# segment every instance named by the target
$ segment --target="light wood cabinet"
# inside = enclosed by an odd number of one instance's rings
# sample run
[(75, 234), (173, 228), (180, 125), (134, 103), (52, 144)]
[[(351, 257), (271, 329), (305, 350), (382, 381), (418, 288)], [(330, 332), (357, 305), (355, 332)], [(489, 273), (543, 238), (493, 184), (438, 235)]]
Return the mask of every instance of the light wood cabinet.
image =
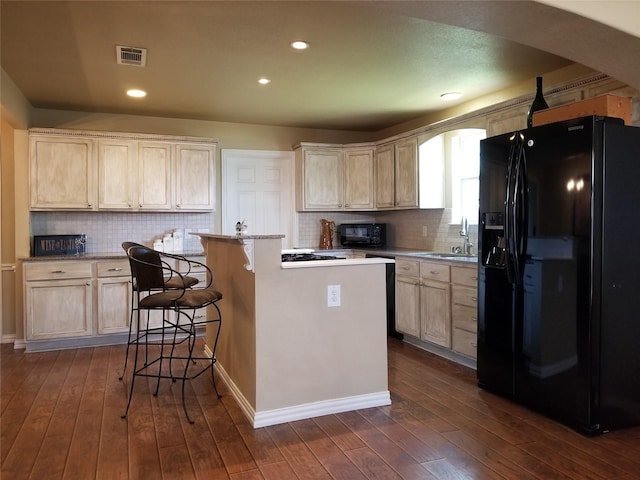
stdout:
[(395, 208), (417, 208), (419, 205), (419, 193), (418, 145), (416, 136), (411, 138), (400, 140), (395, 145), (395, 177), (394, 181), (395, 191)]
[(396, 304), (396, 331), (404, 333), (416, 337), (420, 337), (421, 320), (420, 319), (421, 312), (420, 297), (419, 261), (415, 261), (402, 259), (396, 259), (395, 306)]
[(457, 266), (451, 267), (452, 287), (452, 350), (456, 352), (472, 358), (477, 358), (477, 268), (472, 268)]
[(396, 330), (421, 341), (420, 345), (433, 344), (460, 355), (476, 359), (477, 311), (477, 267), (461, 265), (445, 261), (428, 261), (415, 259), (408, 257), (398, 257), (396, 261)]
[(97, 334), (103, 334), (129, 332), (131, 296), (131, 282), (130, 269), (128, 260), (115, 260), (113, 261), (100, 261), (96, 263), (97, 279)]
[(98, 208), (113, 210), (132, 210), (137, 201), (137, 193), (138, 189), (137, 180), (137, 144), (132, 141), (112, 139), (98, 140)]
[(369, 210), (373, 209), (374, 203), (374, 159), (372, 147), (343, 148), (339, 146), (324, 146), (320, 144), (299, 145), (296, 149), (296, 210), (301, 211), (324, 211)]
[(44, 135), (30, 135), (30, 209), (37, 210), (62, 209), (67, 210), (94, 210), (96, 206), (96, 170), (94, 166), (94, 142), (90, 139), (74, 137), (60, 137)]
[(138, 206), (140, 210), (150, 210), (157, 211), (162, 210), (169, 211), (172, 207), (171, 171), (172, 149), (170, 144), (154, 142), (140, 142), (138, 145)]
[(175, 151), (175, 205), (176, 209), (192, 211), (203, 210), (215, 210), (215, 147), (210, 145), (186, 144), (176, 144)]
[(395, 144), (387, 144), (376, 148), (375, 155), (375, 207), (378, 209), (391, 209), (395, 207)]
[(371, 210), (374, 206), (374, 153), (372, 148), (365, 149), (345, 150), (344, 155), (344, 206), (345, 210)]
[(420, 267), (421, 289), (420, 293), (421, 311), (421, 339), (428, 341), (447, 348), (451, 348), (451, 319), (450, 302), (451, 294), (449, 265), (442, 263), (421, 262)]
[(376, 148), (375, 159), (375, 208), (380, 209), (392, 209), (415, 208), (419, 206), (419, 190), (418, 145), (416, 136), (406, 139), (400, 140), (394, 143), (380, 146)]
[(24, 264), (25, 287), (24, 292), (25, 316), (25, 333), (27, 342), (35, 340), (44, 340), (73, 337), (87, 336), (92, 334), (92, 318), (93, 295), (91, 266), (88, 262), (74, 261), (68, 262), (49, 262)]
[(77, 132), (70, 130), (46, 129), (30, 130), (30, 209), (35, 210), (94, 210), (117, 211), (209, 211), (215, 209), (216, 155), (216, 143), (205, 139), (196, 140), (189, 137), (177, 137), (105, 132)]

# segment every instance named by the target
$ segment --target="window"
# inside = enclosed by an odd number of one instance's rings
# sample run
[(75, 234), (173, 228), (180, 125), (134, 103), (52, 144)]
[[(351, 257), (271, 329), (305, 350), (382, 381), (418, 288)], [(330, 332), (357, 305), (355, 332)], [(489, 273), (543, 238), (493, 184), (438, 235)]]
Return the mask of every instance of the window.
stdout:
[(459, 223), (464, 216), (470, 224), (477, 224), (478, 220), (479, 198), (479, 141), (487, 137), (484, 129), (458, 129), (438, 135), (420, 144), (419, 150), (420, 170), (420, 208), (437, 208), (450, 207), (452, 210), (451, 223)]
[(479, 141), (487, 137), (485, 131), (480, 129), (463, 129), (445, 135), (449, 137), (448, 142), (450, 146), (451, 186), (452, 223), (458, 223), (458, 219), (466, 218), (470, 224), (477, 224), (479, 207), (479, 167), (480, 161)]

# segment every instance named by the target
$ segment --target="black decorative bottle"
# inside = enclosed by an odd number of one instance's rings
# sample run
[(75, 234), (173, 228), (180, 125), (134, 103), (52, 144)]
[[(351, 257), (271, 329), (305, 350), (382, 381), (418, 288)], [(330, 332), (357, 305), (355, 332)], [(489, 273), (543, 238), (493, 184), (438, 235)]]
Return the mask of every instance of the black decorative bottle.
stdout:
[(533, 113), (537, 111), (547, 109), (548, 105), (545, 100), (543, 95), (542, 86), (542, 77), (538, 76), (536, 79), (536, 93), (527, 115), (527, 127), (530, 128), (532, 127), (533, 119)]

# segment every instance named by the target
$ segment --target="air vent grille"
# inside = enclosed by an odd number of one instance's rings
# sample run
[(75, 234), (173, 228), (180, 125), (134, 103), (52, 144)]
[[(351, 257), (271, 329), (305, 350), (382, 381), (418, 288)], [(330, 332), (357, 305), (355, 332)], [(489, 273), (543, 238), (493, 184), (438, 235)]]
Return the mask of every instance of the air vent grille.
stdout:
[(132, 47), (124, 46), (116, 46), (117, 56), (117, 63), (123, 65), (146, 66), (146, 60), (147, 50), (143, 48)]

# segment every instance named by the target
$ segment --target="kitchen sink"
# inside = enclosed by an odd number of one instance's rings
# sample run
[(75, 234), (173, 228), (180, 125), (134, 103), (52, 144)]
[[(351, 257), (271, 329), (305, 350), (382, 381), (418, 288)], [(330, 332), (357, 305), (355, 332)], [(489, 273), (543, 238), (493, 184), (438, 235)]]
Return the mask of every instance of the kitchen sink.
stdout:
[(431, 258), (453, 259), (457, 259), (461, 260), (463, 259), (476, 260), (478, 255), (459, 253), (453, 253), (449, 252), (445, 253), (439, 252), (425, 252), (423, 253), (416, 253), (413, 255), (417, 256)]

